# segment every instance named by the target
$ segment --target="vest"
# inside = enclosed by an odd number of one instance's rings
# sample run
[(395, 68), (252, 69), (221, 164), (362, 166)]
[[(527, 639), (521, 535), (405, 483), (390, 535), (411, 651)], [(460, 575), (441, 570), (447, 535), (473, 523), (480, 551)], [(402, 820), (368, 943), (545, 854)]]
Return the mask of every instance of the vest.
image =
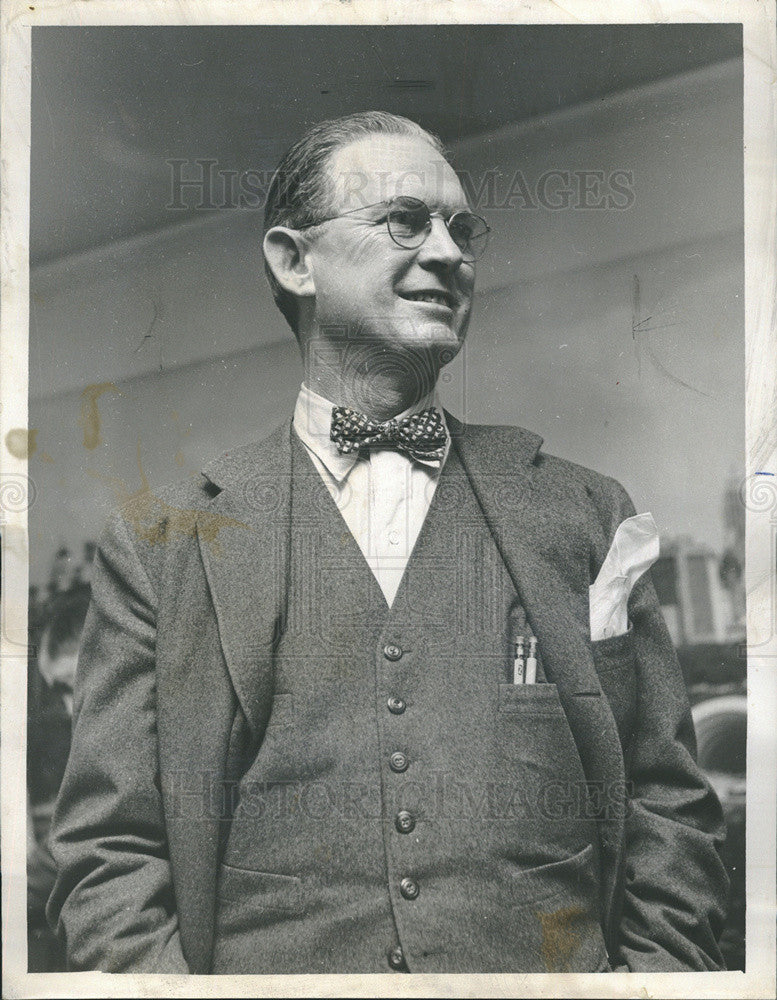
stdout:
[(254, 974), (424, 972), (458, 973), (599, 971), (608, 967), (599, 920), (600, 871), (596, 822), (587, 812), (585, 775), (555, 684), (512, 685), (511, 637), (526, 624), (522, 607), (456, 451), (452, 448), (392, 608), (387, 603), (357, 544), (302, 445), (293, 434), (291, 536), (287, 618), (275, 651), (272, 709), (262, 742), (239, 782), (219, 873), (212, 972)]

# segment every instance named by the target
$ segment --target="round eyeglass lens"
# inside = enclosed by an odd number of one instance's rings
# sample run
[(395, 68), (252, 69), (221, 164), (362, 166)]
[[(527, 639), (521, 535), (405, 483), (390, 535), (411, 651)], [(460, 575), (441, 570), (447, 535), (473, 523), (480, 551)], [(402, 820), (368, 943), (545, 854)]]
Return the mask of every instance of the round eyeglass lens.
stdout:
[(449, 220), (448, 229), (451, 237), (465, 256), (474, 259), (482, 254), (487, 244), (489, 231), (487, 226), (481, 218), (469, 212), (461, 212), (456, 214)]
[(391, 236), (400, 245), (410, 248), (419, 246), (424, 240), (431, 226), (431, 221), (429, 211), (425, 203), (415, 198), (398, 198), (390, 206), (388, 214), (388, 225)]

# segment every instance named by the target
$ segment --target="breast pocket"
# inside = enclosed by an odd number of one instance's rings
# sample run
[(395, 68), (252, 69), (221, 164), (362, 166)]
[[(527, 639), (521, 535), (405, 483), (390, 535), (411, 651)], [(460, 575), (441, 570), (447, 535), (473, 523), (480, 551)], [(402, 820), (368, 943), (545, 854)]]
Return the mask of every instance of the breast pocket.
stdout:
[(519, 776), (529, 792), (543, 795), (543, 789), (562, 783), (582, 784), (585, 780), (582, 764), (556, 685), (552, 683), (522, 684), (499, 683), (495, 726), (497, 749), (501, 760), (508, 768), (513, 776)]
[(631, 627), (628, 632), (612, 637), (592, 642), (591, 647), (595, 666), (602, 690), (609, 703), (615, 719), (623, 748), (627, 749), (633, 732), (636, 715), (638, 691), (636, 658), (633, 631)]
[(523, 715), (535, 715), (564, 716), (564, 711), (558, 693), (557, 685), (552, 683), (522, 684), (500, 683), (499, 690), (498, 711), (505, 713), (519, 713)]

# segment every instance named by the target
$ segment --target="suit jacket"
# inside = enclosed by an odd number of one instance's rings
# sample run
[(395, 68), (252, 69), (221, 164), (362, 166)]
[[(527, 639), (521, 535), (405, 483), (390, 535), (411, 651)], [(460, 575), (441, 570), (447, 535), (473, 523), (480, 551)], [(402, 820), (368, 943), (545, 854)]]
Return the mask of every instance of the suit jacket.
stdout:
[[(283, 629), (290, 527), (290, 425), (288, 421), (265, 440), (227, 453), (195, 479), (156, 495), (145, 489), (109, 521), (99, 547), (77, 675), (73, 746), (55, 814), (52, 847), (60, 869), (48, 914), (66, 941), (70, 968), (113, 971), (208, 972), (211, 960), (219, 850), (229, 815), (224, 786), (239, 778), (248, 748), (259, 745), (272, 705), (273, 647)], [(638, 971), (687, 971), (723, 968), (716, 941), (721, 929), (728, 882), (719, 856), (724, 830), (719, 802), (695, 762), (695, 736), (684, 684), (648, 573), (630, 596), (630, 633), (593, 643), (589, 639), (588, 592), (621, 521), (635, 512), (631, 500), (616, 481), (541, 452), (539, 436), (519, 428), (464, 425), (446, 413), (452, 438), (540, 645), (547, 679), (555, 682), (598, 809), (604, 895), (604, 930), (612, 966)]]

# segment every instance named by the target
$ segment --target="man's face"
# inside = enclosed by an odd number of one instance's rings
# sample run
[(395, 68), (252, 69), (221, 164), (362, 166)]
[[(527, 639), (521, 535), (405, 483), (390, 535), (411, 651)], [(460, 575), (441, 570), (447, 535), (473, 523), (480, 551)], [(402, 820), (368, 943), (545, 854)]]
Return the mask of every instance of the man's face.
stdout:
[[(342, 330), (345, 336), (370, 350), (373, 344), (376, 359), (387, 352), (432, 350), (443, 364), (452, 359), (463, 343), (470, 317), (475, 271), (474, 263), (464, 261), (461, 251), (448, 234), (444, 220), (456, 212), (469, 209), (461, 184), (447, 161), (420, 137), (373, 135), (336, 150), (329, 164), (333, 197), (328, 215), (359, 210), (325, 224), (313, 238), (309, 257), (315, 288), (316, 323), (323, 336), (331, 340), (331, 330)], [(397, 245), (389, 235), (382, 206), (363, 208), (403, 194), (424, 200), (431, 213), (439, 212), (442, 217), (433, 217), (431, 231), (422, 245), (412, 250)]]

